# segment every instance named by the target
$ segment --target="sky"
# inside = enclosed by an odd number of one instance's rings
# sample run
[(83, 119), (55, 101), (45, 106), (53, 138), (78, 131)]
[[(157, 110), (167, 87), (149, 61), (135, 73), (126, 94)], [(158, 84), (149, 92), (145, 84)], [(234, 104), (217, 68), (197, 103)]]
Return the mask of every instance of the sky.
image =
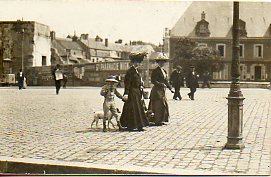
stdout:
[(122, 38), (125, 43), (129, 43), (130, 40), (140, 40), (153, 43), (157, 45), (162, 42), (164, 28), (168, 28), (171, 29), (191, 2), (187, 1), (173, 1), (129, 0), (0, 0), (0, 17), (1, 21), (22, 19), (25, 21), (36, 21), (49, 26), (51, 31), (56, 31), (56, 37), (65, 38), (67, 35), (76, 33), (79, 37), (81, 33), (88, 33), (90, 37), (94, 38), (97, 35), (103, 38), (108, 38), (110, 43)]

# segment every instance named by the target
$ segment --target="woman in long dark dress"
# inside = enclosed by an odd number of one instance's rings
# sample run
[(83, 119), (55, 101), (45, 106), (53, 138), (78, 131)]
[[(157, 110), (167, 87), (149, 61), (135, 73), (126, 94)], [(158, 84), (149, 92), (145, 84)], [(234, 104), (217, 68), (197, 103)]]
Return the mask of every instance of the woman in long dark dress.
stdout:
[(151, 117), (149, 121), (155, 123), (156, 126), (160, 126), (169, 121), (169, 112), (168, 105), (165, 93), (167, 87), (168, 88), (170, 89), (173, 94), (174, 92), (170, 84), (169, 84), (166, 71), (162, 68), (167, 61), (167, 58), (164, 56), (158, 56), (160, 57), (156, 59), (158, 66), (157, 68), (153, 70), (151, 77), (151, 81), (154, 85), (151, 90), (149, 106), (148, 108), (154, 115), (155, 116)]
[(144, 111), (143, 103), (144, 101), (142, 97), (143, 91), (143, 82), (141, 77), (138, 71), (138, 68), (143, 60), (146, 54), (138, 53), (140, 54), (132, 54), (130, 55), (131, 65), (132, 65), (127, 71), (124, 80), (124, 94), (123, 99), (125, 102), (123, 107), (122, 114), (120, 120), (121, 124), (123, 127), (127, 127), (127, 130), (131, 130), (136, 129), (139, 131), (144, 131), (143, 127), (144, 127), (150, 124), (149, 123), (145, 114), (145, 109)]

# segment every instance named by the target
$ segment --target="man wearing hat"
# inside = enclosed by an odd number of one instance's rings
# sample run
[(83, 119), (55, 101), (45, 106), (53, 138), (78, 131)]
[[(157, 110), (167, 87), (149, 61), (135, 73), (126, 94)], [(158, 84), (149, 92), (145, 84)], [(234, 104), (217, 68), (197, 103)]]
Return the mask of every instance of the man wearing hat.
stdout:
[(144, 106), (144, 101), (142, 96), (143, 92), (143, 83), (142, 78), (139, 72), (138, 71), (139, 66), (140, 66), (143, 59), (146, 55), (146, 53), (130, 53), (129, 57), (131, 61), (131, 66), (127, 71), (124, 80), (124, 92), (123, 101), (125, 101), (123, 108), (122, 114), (120, 120), (122, 126), (127, 127), (127, 130), (132, 130), (136, 129), (139, 131), (144, 131), (143, 127), (144, 127), (150, 124), (149, 123), (146, 116)]
[(167, 72), (162, 68), (167, 61), (168, 60), (166, 56), (162, 55), (155, 59), (158, 65), (158, 67), (152, 71), (151, 77), (151, 81), (154, 85), (152, 88), (150, 96), (150, 100), (148, 109), (155, 115), (151, 117), (149, 121), (155, 123), (156, 126), (160, 126), (164, 124), (164, 122), (168, 122), (169, 118), (169, 111), (166, 96), (165, 94), (166, 88), (170, 89), (173, 94), (174, 92), (171, 86), (168, 81), (167, 76)]
[(55, 81), (56, 93), (58, 96), (59, 92), (59, 91), (61, 87), (61, 82), (63, 79), (63, 73), (60, 67), (60, 64), (57, 64), (55, 68), (54, 68), (52, 72), (53, 78)]
[(182, 72), (182, 67), (178, 65), (176, 68), (177, 69), (173, 71), (170, 78), (170, 82), (171, 84), (174, 88), (175, 93), (174, 94), (173, 99), (177, 100), (178, 97), (180, 101), (182, 98), (180, 94), (180, 89), (181, 85), (183, 88), (184, 84), (184, 78)]
[(106, 120), (108, 120), (110, 115), (109, 114), (110, 110), (112, 114), (116, 119), (120, 131), (124, 129), (123, 128), (120, 123), (119, 117), (117, 113), (117, 110), (114, 99), (115, 95), (119, 98), (122, 99), (122, 95), (117, 91), (115, 84), (119, 83), (118, 82), (115, 78), (114, 76), (109, 76), (106, 80), (106, 85), (103, 86), (101, 91), (100, 94), (105, 97), (104, 98), (103, 109), (104, 113), (103, 124), (103, 132), (105, 132), (107, 131), (106, 124)]
[(189, 98), (192, 100), (194, 100), (194, 93), (195, 93), (197, 88), (199, 88), (198, 79), (199, 76), (197, 75), (195, 71), (195, 67), (194, 66), (190, 66), (190, 71), (186, 79), (186, 83), (188, 88), (190, 88), (190, 93), (188, 93)]

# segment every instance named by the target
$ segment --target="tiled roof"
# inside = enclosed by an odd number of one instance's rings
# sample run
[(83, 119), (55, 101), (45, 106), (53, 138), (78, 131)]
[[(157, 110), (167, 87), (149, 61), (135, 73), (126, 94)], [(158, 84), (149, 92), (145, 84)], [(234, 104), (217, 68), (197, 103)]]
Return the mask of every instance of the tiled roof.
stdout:
[(84, 44), (90, 48), (95, 49), (103, 50), (118, 51), (125, 51), (129, 52), (129, 47), (125, 45), (112, 43), (108, 42), (108, 46), (105, 46), (105, 42), (104, 41), (102, 42), (98, 42), (94, 40), (96, 39), (92, 38), (87, 39), (89, 40), (81, 39), (80, 39)]
[(61, 56), (65, 56), (66, 54), (66, 49), (79, 50), (83, 50), (81, 46), (76, 42), (71, 40), (72, 39), (64, 38), (56, 38), (56, 39), (52, 41), (52, 47), (56, 48), (58, 52), (60, 55)]
[(60, 56), (65, 56), (66, 55), (66, 51), (64, 47), (60, 45), (59, 44), (56, 40), (52, 40), (51, 42), (52, 46), (52, 48), (55, 48)]
[[(174, 26), (171, 31), (171, 36), (182, 36), (195, 37), (195, 27), (197, 23), (201, 20), (201, 14), (204, 10), (206, 16), (205, 20), (209, 22), (210, 37), (227, 37), (231, 38), (231, 29), (233, 21), (233, 2), (225, 1), (207, 2), (209, 1), (200, 1), (196, 2), (192, 2), (191, 4), (184, 13)], [(247, 37), (271, 37), (269, 30), (269, 26), (271, 22), (271, 2), (239, 2), (240, 19), (246, 23)]]
[(133, 46), (134, 45), (130, 46), (131, 48), (131, 52), (148, 52), (146, 53), (151, 54), (152, 52), (156, 52), (155, 51), (151, 45), (137, 45)]
[(56, 39), (56, 41), (66, 49), (79, 50), (83, 50), (81, 46), (76, 42), (71, 40), (72, 39)]

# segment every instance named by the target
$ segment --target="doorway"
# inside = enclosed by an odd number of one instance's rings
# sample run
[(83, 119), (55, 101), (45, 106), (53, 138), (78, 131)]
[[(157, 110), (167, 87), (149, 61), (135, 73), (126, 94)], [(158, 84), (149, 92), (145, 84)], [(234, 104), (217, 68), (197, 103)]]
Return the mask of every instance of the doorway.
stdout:
[(263, 67), (259, 66), (255, 66), (255, 80), (261, 80), (261, 68)]

